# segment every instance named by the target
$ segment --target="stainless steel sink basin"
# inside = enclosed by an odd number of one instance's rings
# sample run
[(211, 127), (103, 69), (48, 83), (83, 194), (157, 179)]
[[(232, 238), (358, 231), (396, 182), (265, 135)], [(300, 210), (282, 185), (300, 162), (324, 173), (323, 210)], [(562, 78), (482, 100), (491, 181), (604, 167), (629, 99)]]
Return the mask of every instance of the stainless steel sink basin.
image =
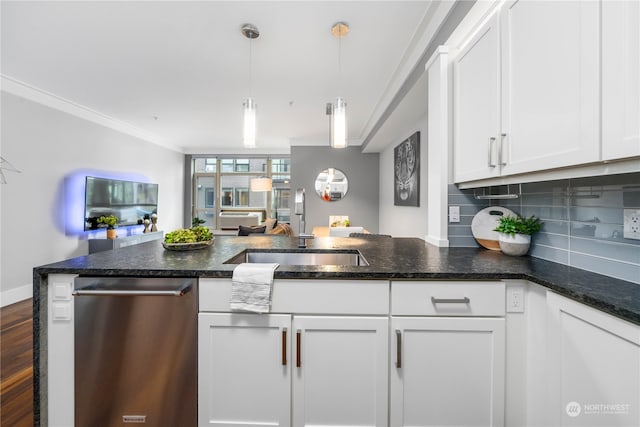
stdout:
[(352, 266), (365, 266), (369, 265), (362, 255), (356, 250), (349, 251), (341, 250), (340, 251), (332, 250), (277, 251), (251, 250), (247, 250), (234, 257), (226, 261), (225, 264), (238, 264), (247, 262), (252, 263), (278, 263), (281, 265), (329, 265)]

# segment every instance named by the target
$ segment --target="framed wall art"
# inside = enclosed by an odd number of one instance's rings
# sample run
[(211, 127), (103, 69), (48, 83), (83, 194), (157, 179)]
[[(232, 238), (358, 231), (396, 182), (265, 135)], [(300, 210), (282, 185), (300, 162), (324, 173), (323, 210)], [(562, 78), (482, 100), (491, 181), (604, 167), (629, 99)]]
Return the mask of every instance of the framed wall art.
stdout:
[(420, 202), (419, 198), (420, 190), (420, 132), (416, 132), (409, 137), (394, 148), (394, 206), (409, 206), (418, 207)]

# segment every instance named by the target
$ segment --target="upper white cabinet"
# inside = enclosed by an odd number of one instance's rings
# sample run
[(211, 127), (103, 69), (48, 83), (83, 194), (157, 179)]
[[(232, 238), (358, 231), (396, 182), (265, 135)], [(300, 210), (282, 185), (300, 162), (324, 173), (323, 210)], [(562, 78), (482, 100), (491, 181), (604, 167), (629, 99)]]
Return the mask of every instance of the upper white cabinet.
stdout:
[(539, 1), (522, 0), (505, 3), (500, 12), (502, 67), (502, 174), (506, 175), (581, 164), (599, 160), (599, 4), (595, 1)]
[(547, 301), (550, 312), (547, 349), (549, 353), (548, 374), (548, 407), (551, 412), (550, 425), (563, 426), (640, 426), (640, 330), (637, 326), (548, 291)]
[(520, 0), (505, 3), (486, 22), (460, 52), (454, 63), (454, 181), (463, 182), (595, 162), (600, 160), (599, 27), (599, 2), (571, 1), (565, 2)]
[(602, 6), (602, 150), (603, 160), (609, 160), (640, 155), (640, 2), (635, 1), (603, 1)]
[(500, 130), (500, 62), (498, 16), (494, 14), (479, 30), (477, 34), (459, 54), (455, 63), (454, 100), (454, 178), (456, 182), (461, 182), (495, 176), (499, 176), (498, 157), (498, 141)]

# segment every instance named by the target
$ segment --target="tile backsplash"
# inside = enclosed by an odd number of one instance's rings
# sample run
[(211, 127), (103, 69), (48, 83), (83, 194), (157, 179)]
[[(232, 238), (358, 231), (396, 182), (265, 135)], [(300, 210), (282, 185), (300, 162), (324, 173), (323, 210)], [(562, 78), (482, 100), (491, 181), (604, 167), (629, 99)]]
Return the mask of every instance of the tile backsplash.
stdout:
[[(478, 211), (489, 206), (503, 206), (523, 216), (535, 215), (544, 222), (543, 229), (533, 237), (530, 255), (640, 284), (640, 240), (623, 238), (623, 209), (640, 209), (640, 173), (559, 180), (494, 187), (460, 190), (454, 185), (449, 185), (448, 204), (460, 206), (461, 223), (449, 224), (448, 229), (450, 246), (478, 246), (471, 233), (471, 221)], [(477, 200), (473, 194), (502, 194), (519, 192), (520, 198), (505, 200)]]

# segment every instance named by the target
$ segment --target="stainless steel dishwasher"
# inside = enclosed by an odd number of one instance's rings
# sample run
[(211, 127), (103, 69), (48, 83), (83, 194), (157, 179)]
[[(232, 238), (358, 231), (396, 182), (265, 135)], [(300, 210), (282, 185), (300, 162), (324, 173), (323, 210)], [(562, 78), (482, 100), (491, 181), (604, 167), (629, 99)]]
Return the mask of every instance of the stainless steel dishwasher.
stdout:
[(154, 426), (197, 426), (197, 280), (185, 278), (102, 278), (80, 277), (75, 279), (74, 293), (75, 333), (75, 426), (118, 426), (143, 423)]

